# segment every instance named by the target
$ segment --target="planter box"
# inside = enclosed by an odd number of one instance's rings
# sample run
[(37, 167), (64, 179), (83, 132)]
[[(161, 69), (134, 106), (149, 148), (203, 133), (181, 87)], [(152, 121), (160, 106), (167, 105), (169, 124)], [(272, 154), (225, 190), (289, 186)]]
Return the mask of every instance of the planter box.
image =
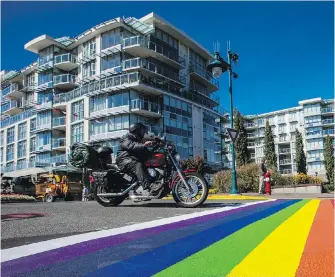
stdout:
[(322, 193), (322, 185), (312, 184), (301, 184), (299, 185), (283, 187), (275, 187), (271, 188), (271, 190), (272, 194), (281, 193), (298, 193), (315, 194)]

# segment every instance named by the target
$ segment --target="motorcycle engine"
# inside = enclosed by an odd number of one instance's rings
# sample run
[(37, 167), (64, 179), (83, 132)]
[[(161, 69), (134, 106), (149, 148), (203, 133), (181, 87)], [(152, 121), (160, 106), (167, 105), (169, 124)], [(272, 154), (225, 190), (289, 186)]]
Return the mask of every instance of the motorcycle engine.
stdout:
[(153, 181), (157, 181), (163, 177), (164, 175), (164, 170), (156, 168), (152, 168), (151, 167), (147, 168), (147, 171), (149, 175), (152, 180)]

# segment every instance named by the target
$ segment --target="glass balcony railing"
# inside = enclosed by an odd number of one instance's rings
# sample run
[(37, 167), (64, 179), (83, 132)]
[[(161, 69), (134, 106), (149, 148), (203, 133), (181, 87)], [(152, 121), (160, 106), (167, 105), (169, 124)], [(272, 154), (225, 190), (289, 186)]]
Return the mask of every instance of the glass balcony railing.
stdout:
[(61, 74), (63, 75), (58, 75), (53, 78), (53, 81), (54, 85), (65, 83), (75, 83), (76, 81), (76, 76), (71, 74)]
[(48, 64), (48, 63), (53, 61), (53, 55), (49, 55), (47, 56), (42, 56), (38, 58), (38, 65), (40, 66), (44, 66), (42, 65)]
[(327, 120), (322, 120), (322, 124), (325, 124), (323, 125), (328, 124), (334, 124), (334, 119), (325, 119)]
[(153, 42), (148, 40), (145, 38), (141, 36), (133, 36), (135, 37), (124, 38), (122, 44), (124, 48), (132, 46), (141, 45), (139, 46), (145, 47), (158, 53), (168, 58), (169, 59), (174, 61), (182, 65), (185, 65), (185, 59), (179, 56), (176, 51), (172, 51)]
[(334, 135), (335, 131), (334, 133), (334, 129), (329, 129), (327, 130), (323, 130), (323, 135)]
[(67, 155), (57, 155), (59, 156), (54, 156), (48, 159), (48, 160), (50, 164), (55, 163), (67, 163), (68, 159)]
[(66, 54), (58, 55), (54, 57), (55, 64), (66, 63), (76, 63), (77, 61), (77, 57), (69, 53)]
[(191, 73), (195, 73), (197, 74), (212, 84), (218, 88), (219, 86), (219, 82), (215, 79), (212, 77), (211, 73), (200, 67), (195, 65), (190, 65), (189, 68), (189, 72)]
[(64, 103), (68, 102), (68, 94), (66, 93), (62, 93), (60, 94), (56, 94), (54, 97), (54, 104)]
[(148, 101), (141, 99), (135, 99), (131, 101), (131, 109), (145, 110), (148, 111), (159, 114), (161, 113), (160, 108), (160, 106), (156, 103), (149, 101)]
[(160, 66), (158, 66), (154, 63), (147, 61), (149, 60), (139, 58), (135, 58), (133, 59), (125, 60), (123, 63), (123, 69), (126, 69), (139, 67), (144, 68), (150, 71), (163, 76), (179, 83), (186, 84), (186, 78), (182, 76), (179, 76), (179, 74), (175, 72)]
[(326, 107), (328, 108), (323, 108), (321, 109), (321, 113), (334, 113), (334, 108), (332, 107)]
[(1, 128), (3, 128), (13, 124), (17, 123), (35, 115), (36, 115), (36, 112), (32, 110), (29, 110), (22, 113), (9, 117), (6, 118), (2, 120), (0, 124), (1, 126)]
[(14, 91), (18, 91), (19, 89), (19, 85), (16, 83), (14, 83), (4, 89), (2, 91), (2, 97), (6, 96)]
[(66, 139), (64, 138), (56, 138), (58, 139), (53, 139), (53, 148), (65, 147), (66, 145)]
[(62, 126), (66, 125), (66, 117), (57, 117), (59, 118), (54, 118), (53, 121), (53, 127)]
[(15, 108), (19, 108), (21, 105), (20, 101), (14, 100), (12, 100), (6, 103), (1, 106), (1, 112), (5, 112), (11, 109)]

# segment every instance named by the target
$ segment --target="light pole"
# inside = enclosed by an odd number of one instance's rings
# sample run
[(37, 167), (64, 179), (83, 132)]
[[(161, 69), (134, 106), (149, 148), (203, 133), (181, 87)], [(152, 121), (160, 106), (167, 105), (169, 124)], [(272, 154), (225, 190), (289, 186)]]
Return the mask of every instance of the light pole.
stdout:
[[(238, 54), (230, 52), (230, 44), (229, 42), (227, 52), (227, 57), (228, 63), (220, 56), (219, 52), (215, 52), (211, 63), (207, 66), (207, 70), (211, 71), (214, 78), (219, 78), (227, 70), (229, 74), (229, 84), (230, 104), (230, 127), (233, 128), (233, 108), (232, 85), (232, 77), (236, 78), (239, 76), (232, 71), (231, 61), (236, 62), (238, 61)], [(235, 160), (235, 149), (233, 141), (231, 144), (232, 160), (232, 187), (231, 194), (238, 194), (237, 187), (236, 177)]]

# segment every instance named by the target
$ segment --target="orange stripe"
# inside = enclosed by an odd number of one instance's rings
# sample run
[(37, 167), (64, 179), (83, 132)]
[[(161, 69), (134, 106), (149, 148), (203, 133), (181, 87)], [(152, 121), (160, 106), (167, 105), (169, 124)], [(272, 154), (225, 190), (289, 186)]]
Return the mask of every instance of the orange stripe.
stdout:
[(316, 277), (314, 276), (330, 277), (334, 277), (334, 209), (330, 200), (322, 200), (320, 204), (310, 231), (300, 263), (299, 267), (296, 273), (296, 277)]

